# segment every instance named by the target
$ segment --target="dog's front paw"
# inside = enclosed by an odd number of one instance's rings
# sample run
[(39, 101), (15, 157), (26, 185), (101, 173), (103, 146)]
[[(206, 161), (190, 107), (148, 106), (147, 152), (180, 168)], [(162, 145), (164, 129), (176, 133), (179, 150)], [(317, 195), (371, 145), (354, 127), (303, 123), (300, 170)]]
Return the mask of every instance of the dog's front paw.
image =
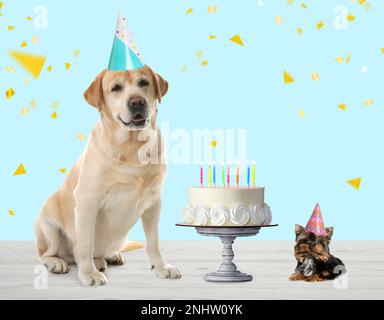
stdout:
[(317, 282), (324, 281), (324, 277), (323, 279), (320, 275), (316, 274), (315, 274), (310, 276), (309, 276), (305, 278), (305, 281), (310, 282)]
[(178, 269), (169, 264), (167, 264), (159, 268), (152, 266), (152, 269), (154, 269), (157, 276), (162, 279), (177, 279), (181, 278), (181, 274)]
[(79, 272), (79, 278), (83, 285), (90, 286), (96, 286), (103, 285), (107, 283), (107, 279), (104, 274), (96, 270), (94, 270), (94, 271), (86, 273), (84, 272)]
[(123, 265), (125, 263), (124, 256), (120, 253), (118, 253), (106, 259), (106, 260), (109, 265)]
[(297, 281), (304, 280), (305, 278), (303, 274), (299, 272), (297, 272), (293, 273), (291, 276), (290, 274), (289, 280), (293, 281)]

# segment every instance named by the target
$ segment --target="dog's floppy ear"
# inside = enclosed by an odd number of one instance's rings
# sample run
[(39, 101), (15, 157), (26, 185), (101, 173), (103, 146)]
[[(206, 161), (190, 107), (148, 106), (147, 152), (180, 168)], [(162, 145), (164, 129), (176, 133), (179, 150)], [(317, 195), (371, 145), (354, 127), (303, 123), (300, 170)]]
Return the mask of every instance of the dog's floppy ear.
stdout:
[(103, 102), (102, 80), (106, 72), (106, 69), (99, 73), (95, 79), (84, 93), (83, 95), (86, 101), (91, 105), (95, 107), (100, 110)]
[(327, 229), (326, 227), (326, 231), (327, 237), (330, 241), (333, 235), (334, 227), (328, 227)]
[(298, 224), (295, 224), (295, 234), (297, 235), (301, 234), (304, 230), (304, 227)]
[(146, 66), (148, 69), (150, 73), (153, 80), (154, 85), (155, 89), (155, 93), (159, 103), (161, 103), (161, 98), (167, 93), (168, 89), (168, 82), (164, 79), (158, 74), (153, 71), (150, 67)]

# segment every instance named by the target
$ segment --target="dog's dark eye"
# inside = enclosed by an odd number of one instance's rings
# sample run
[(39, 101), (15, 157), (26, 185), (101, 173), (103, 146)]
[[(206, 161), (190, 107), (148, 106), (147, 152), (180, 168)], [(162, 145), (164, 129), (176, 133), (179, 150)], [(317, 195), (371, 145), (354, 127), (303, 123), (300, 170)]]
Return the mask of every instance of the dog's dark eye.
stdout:
[(113, 86), (111, 90), (113, 92), (118, 92), (122, 90), (124, 88), (119, 84), (117, 84)]
[(138, 86), (141, 87), (145, 87), (149, 85), (149, 82), (147, 80), (143, 79), (142, 79), (138, 82)]

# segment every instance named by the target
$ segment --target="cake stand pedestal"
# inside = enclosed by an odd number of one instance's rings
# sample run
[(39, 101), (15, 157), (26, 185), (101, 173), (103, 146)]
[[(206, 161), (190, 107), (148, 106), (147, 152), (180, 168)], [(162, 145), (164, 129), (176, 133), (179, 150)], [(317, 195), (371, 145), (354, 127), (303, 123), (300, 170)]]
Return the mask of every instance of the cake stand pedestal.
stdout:
[[(177, 226), (190, 227), (195, 227), (198, 234), (205, 236), (212, 236), (219, 237), (223, 243), (222, 260), (221, 264), (216, 272), (209, 273), (204, 276), (204, 280), (211, 282), (239, 282), (252, 281), (253, 277), (249, 274), (243, 273), (238, 270), (236, 265), (233, 261), (234, 257), (234, 253), (232, 245), (237, 237), (242, 237), (253, 236), (258, 234), (262, 226), (231, 227), (196, 226), (183, 224), (177, 224)], [(270, 225), (265, 227), (278, 226), (276, 225)]]

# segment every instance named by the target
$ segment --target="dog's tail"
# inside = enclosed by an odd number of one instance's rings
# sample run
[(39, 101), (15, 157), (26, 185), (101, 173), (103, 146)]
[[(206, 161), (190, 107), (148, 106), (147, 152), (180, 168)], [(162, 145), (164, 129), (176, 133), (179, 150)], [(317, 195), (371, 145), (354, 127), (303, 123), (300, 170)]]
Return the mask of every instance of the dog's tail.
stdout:
[(140, 242), (134, 241), (129, 241), (122, 247), (121, 252), (127, 252), (132, 251), (138, 249), (140, 249), (144, 247), (144, 244)]

